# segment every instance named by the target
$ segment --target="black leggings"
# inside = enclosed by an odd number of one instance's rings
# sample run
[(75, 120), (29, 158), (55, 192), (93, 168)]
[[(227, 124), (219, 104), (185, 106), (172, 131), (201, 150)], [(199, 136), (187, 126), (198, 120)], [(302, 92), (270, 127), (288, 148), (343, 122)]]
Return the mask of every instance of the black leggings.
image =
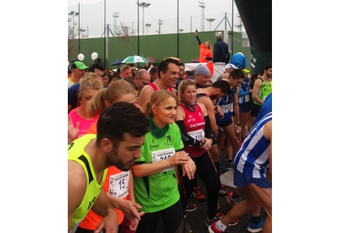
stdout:
[[(191, 157), (194, 162), (195, 162), (196, 166), (196, 173), (200, 176), (204, 183), (206, 187), (207, 193), (207, 210), (208, 218), (211, 219), (215, 217), (217, 211), (218, 193), (220, 189), (220, 181), (215, 169), (214, 165), (207, 151), (202, 156), (198, 157)], [(181, 166), (179, 166), (179, 177), (182, 177), (183, 184), (184, 188), (184, 192), (182, 194), (182, 202), (184, 209), (186, 205), (195, 184), (195, 180), (189, 180), (186, 176), (182, 176)]]
[(149, 233), (156, 232), (157, 225), (159, 216), (161, 217), (165, 228), (167, 233), (183, 233), (185, 229), (184, 226), (184, 214), (181, 202), (180, 200), (168, 208), (165, 209), (157, 212), (151, 213), (146, 213), (142, 216), (136, 231), (136, 233)]

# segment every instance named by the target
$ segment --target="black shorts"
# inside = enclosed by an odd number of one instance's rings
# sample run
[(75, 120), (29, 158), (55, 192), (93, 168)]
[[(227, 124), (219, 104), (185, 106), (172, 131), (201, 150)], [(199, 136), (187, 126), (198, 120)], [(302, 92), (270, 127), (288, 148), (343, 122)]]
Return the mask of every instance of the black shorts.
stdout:
[(251, 111), (251, 112), (250, 116), (255, 117), (257, 117), (259, 112), (261, 108), (261, 105), (259, 105), (253, 104)]

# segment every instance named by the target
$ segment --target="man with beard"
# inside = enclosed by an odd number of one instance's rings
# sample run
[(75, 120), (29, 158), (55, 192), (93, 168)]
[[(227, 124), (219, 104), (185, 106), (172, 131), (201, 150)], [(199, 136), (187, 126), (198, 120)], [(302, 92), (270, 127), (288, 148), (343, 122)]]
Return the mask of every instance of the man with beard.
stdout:
[(264, 74), (259, 79), (255, 80), (254, 85), (252, 92), (253, 105), (251, 111), (251, 116), (254, 122), (256, 117), (257, 117), (261, 107), (263, 104), (266, 98), (272, 91), (272, 65), (267, 63), (264, 67)]
[[(119, 169), (125, 171), (130, 170), (136, 159), (141, 157), (141, 147), (144, 142), (146, 133), (149, 131), (149, 123), (145, 117), (138, 108), (131, 104), (124, 102), (119, 102), (112, 106), (105, 109), (101, 114), (98, 120), (97, 127), (97, 134), (88, 134), (81, 137), (72, 142), (68, 147), (68, 232), (74, 232), (91, 208), (94, 211), (98, 214), (105, 217), (96, 229), (99, 233), (103, 228), (106, 233), (117, 233), (118, 229), (118, 217), (105, 192), (101, 192), (105, 180), (108, 167), (115, 166)], [(138, 213), (137, 206), (135, 202), (134, 218), (140, 220), (142, 213)], [(134, 124), (129, 124), (131, 120)]]

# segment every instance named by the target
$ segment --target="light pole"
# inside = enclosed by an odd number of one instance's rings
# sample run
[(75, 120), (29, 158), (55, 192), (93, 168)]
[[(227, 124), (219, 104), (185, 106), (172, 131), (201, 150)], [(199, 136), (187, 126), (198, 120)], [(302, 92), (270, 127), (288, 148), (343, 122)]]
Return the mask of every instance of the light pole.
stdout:
[(136, 3), (140, 6), (138, 7), (142, 7), (143, 20), (142, 27), (143, 30), (142, 31), (144, 36), (144, 29), (145, 25), (144, 20), (144, 8), (146, 8), (150, 6), (152, 4), (145, 2), (141, 2), (143, 3)]
[(199, 5), (200, 3), (199, 7), (202, 8), (201, 19), (201, 31), (204, 31), (204, 11), (205, 7), (206, 7), (204, 2), (199, 1)]
[(145, 24), (145, 25), (147, 29), (146, 33), (147, 33), (148, 36), (148, 28), (152, 25), (150, 24), (146, 23), (148, 24)]
[(160, 35), (161, 31), (161, 25), (163, 24), (163, 20), (160, 20), (159, 18), (158, 25), (159, 23), (159, 28), (158, 32)]
[(209, 31), (211, 31), (211, 22), (212, 22), (216, 19), (212, 18), (206, 18), (206, 19), (209, 23)]

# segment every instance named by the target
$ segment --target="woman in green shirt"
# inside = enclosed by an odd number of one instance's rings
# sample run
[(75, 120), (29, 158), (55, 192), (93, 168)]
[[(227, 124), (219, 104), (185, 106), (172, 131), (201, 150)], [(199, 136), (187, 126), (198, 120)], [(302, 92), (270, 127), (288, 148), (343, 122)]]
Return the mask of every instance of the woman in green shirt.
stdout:
[(134, 176), (134, 190), (136, 203), (139, 203), (142, 207), (141, 211), (146, 212), (141, 218), (136, 233), (145, 233), (156, 232), (158, 218), (160, 215), (167, 233), (183, 233), (184, 229), (184, 214), (178, 189), (175, 165), (181, 165), (183, 172), (189, 179), (193, 179), (196, 168), (194, 163), (184, 150), (184, 146), (181, 138), (180, 129), (174, 121), (178, 104), (176, 96), (167, 90), (158, 90), (152, 94), (151, 99), (144, 107), (144, 112), (149, 121), (152, 130), (146, 134), (145, 142), (141, 149), (141, 158), (137, 159), (132, 169)]

